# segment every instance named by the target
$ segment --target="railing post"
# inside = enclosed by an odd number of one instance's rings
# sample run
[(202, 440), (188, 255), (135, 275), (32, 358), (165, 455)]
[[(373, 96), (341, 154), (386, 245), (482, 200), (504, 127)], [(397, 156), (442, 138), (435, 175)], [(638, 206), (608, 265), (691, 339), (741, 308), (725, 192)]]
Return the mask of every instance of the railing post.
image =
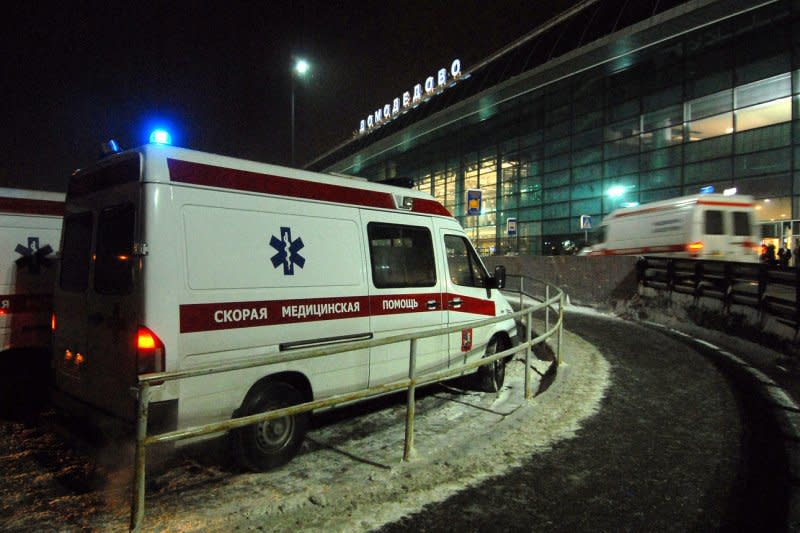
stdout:
[(563, 338), (563, 323), (564, 301), (564, 294), (562, 289), (559, 301), (559, 323), (558, 340), (556, 360), (556, 367), (560, 366), (562, 362), (562, 355), (561, 357)]
[(417, 339), (411, 339), (410, 344), (409, 371), (409, 379), (410, 381), (408, 389), (407, 408), (405, 442), (403, 461), (409, 462), (413, 453), (415, 401), (416, 375), (416, 363)]
[(545, 332), (549, 331), (549, 314), (550, 310), (549, 297), (549, 284), (545, 284), (545, 300), (546, 304), (545, 309)]
[(147, 425), (149, 404), (150, 384), (146, 382), (139, 385), (137, 392), (137, 410), (136, 443), (134, 463), (134, 478), (132, 496), (132, 505), (130, 531), (139, 531), (144, 517), (145, 493), (146, 448), (144, 442), (147, 435)]
[(532, 330), (532, 311), (529, 310), (526, 316), (526, 344), (527, 342), (525, 357), (525, 400), (530, 399), (532, 395), (531, 387), (530, 383), (531, 379), (530, 375), (531, 371), (531, 354), (532, 350), (531, 346)]
[(519, 297), (519, 310), (522, 310), (523, 306), (524, 281), (524, 277), (520, 276)]

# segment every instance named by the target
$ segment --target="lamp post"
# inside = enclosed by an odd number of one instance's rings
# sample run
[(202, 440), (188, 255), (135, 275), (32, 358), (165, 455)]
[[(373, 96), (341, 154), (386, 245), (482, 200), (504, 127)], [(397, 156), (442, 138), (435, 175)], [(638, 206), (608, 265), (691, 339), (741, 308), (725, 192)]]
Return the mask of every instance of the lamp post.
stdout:
[(303, 77), (310, 71), (310, 64), (305, 60), (301, 58), (296, 58), (293, 66), (291, 78), (291, 163), (293, 167), (295, 164), (295, 76)]

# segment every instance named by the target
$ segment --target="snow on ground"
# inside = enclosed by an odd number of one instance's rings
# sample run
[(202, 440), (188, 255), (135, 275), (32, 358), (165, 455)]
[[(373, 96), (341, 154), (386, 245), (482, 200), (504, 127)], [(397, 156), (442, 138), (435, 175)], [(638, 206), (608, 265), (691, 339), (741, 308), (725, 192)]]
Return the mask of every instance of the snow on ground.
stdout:
[[(404, 445), (405, 395), (397, 395), (319, 415), (300, 453), (289, 465), (268, 473), (244, 473), (230, 457), (224, 438), (165, 451), (154, 448), (149, 451), (145, 531), (208, 531), (229, 530), (298, 531), (367, 531), (422, 509), (426, 503), (443, 500), (463, 488), (509, 471), (535, 454), (547, 451), (557, 441), (573, 437), (583, 421), (597, 410), (610, 378), (610, 366), (592, 346), (565, 330), (561, 364), (555, 380), (546, 391), (527, 402), (523, 399), (524, 361), (516, 360), (508, 365), (505, 387), (497, 394), (479, 393), (467, 387), (465, 378), (419, 391), (416, 407), (414, 460), (401, 462)], [(101, 456), (91, 456), (68, 445), (45, 424), (0, 421), (0, 528), (6, 531), (50, 530), (59, 531), (124, 531), (128, 528), (130, 468), (117, 459), (133, 456), (130, 447), (106, 449)], [(551, 362), (535, 360), (532, 384), (535, 391)]]

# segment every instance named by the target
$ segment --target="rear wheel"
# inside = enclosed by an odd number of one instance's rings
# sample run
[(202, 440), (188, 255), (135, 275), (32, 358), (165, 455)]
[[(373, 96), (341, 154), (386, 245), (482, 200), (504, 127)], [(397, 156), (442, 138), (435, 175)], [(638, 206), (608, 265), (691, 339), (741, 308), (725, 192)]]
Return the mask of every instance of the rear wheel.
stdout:
[[(239, 456), (245, 466), (253, 471), (265, 471), (287, 464), (298, 452), (308, 427), (309, 416), (307, 412), (263, 422), (241, 428), (235, 433), (235, 442)], [(270, 382), (249, 393), (240, 412), (241, 417), (302, 403), (304, 399), (301, 393), (291, 385), (281, 382)]]
[[(501, 389), (504, 382), (506, 361), (506, 358), (502, 358), (492, 363), (479, 367), (477, 374), (479, 382), (479, 386), (482, 391), (489, 392), (497, 392)], [(488, 357), (507, 349), (506, 343), (503, 339), (493, 338), (488, 345), (484, 357)]]

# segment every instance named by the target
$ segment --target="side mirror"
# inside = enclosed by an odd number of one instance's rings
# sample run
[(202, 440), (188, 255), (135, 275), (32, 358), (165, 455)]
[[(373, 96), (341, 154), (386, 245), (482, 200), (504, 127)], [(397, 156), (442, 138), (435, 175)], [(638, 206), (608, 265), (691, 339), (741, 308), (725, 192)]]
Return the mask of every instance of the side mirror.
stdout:
[(506, 270), (503, 265), (499, 265), (495, 267), (494, 274), (493, 279), (494, 277), (494, 286), (498, 289), (503, 289), (506, 284)]

